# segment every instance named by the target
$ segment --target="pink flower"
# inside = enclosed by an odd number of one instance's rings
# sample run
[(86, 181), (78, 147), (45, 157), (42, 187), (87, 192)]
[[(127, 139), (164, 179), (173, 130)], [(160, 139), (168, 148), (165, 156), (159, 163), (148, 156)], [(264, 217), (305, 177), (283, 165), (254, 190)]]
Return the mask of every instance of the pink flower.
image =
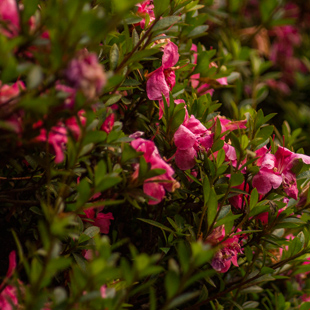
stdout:
[[(23, 82), (19, 81), (18, 81), (12, 85), (9, 85), (5, 84), (1, 86), (1, 81), (0, 84), (0, 108), (4, 113), (3, 112), (4, 116), (6, 113), (11, 114), (11, 108), (15, 106), (17, 100), (14, 100), (14, 98), (19, 96), (19, 95), (22, 90), (25, 90), (25, 86)], [(11, 115), (5, 120), (5, 121), (8, 126), (8, 130), (9, 129), (17, 133), (21, 133), (22, 130), (21, 113), (15, 113)]]
[[(234, 236), (227, 239), (221, 243), (222, 248), (216, 252), (212, 260), (211, 265), (213, 269), (220, 273), (224, 273), (228, 271), (232, 262), (234, 266), (238, 266), (237, 258), (238, 260), (237, 254), (242, 253), (241, 244), (242, 242), (239, 241), (240, 236)], [(224, 225), (217, 227), (207, 239), (207, 242), (213, 245), (217, 245), (220, 241), (224, 239), (225, 235), (225, 230)]]
[(11, 85), (12, 86), (5, 84), (1, 86), (1, 81), (0, 84), (1, 88), (0, 89), (0, 104), (7, 103), (5, 102), (16, 97), (19, 95), (21, 90), (25, 90), (26, 89), (24, 83), (20, 81), (18, 81)]
[(114, 220), (114, 218), (111, 212), (109, 212), (105, 214), (101, 212), (95, 213), (95, 209), (93, 208), (89, 208), (91, 209), (85, 209), (84, 212), (86, 216), (86, 218), (83, 216), (81, 216), (81, 217), (83, 221), (92, 223), (92, 225), (99, 227), (101, 233), (107, 234), (109, 233), (109, 229), (111, 222), (111, 220)]
[(106, 83), (106, 75), (102, 67), (98, 62), (97, 56), (93, 53), (90, 53), (85, 49), (78, 52), (77, 57), (70, 62), (67, 69), (65, 73), (68, 80), (72, 85), (75, 89), (80, 89), (83, 93), (88, 99), (93, 99), (100, 94), (103, 87)]
[[(172, 192), (180, 186), (176, 180), (172, 178), (174, 171), (161, 157), (156, 146), (153, 141), (145, 140), (141, 138), (137, 138), (131, 142), (131, 146), (138, 152), (143, 152), (143, 155), (147, 163), (151, 164), (151, 169), (161, 169), (165, 170), (165, 173), (161, 175), (144, 180), (143, 189), (144, 193), (154, 198), (156, 200), (149, 200), (148, 203), (152, 205), (157, 204), (164, 198), (165, 194), (165, 190)], [(133, 178), (136, 178), (137, 176), (139, 165), (135, 166), (136, 172), (134, 173)], [(169, 180), (171, 182), (165, 182)]]
[(216, 124), (216, 119), (219, 119), (222, 128), (221, 132), (223, 133), (226, 131), (231, 131), (239, 129), (244, 129), (248, 128), (246, 126), (247, 120), (231, 121), (233, 120), (226, 119), (226, 117), (222, 116), (216, 116), (214, 120)]
[(19, 21), (19, 16), (17, 4), (16, 0), (1, 0), (0, 3), (0, 21), (6, 22), (6, 26), (4, 28), (1, 24), (0, 28), (0, 32), (9, 37), (14, 37), (18, 35), (19, 29), (20, 28)]
[[(72, 116), (65, 121), (66, 126), (68, 130), (73, 136), (77, 141), (80, 137), (81, 131), (80, 125), (85, 126), (86, 124), (86, 118), (82, 115), (86, 112), (84, 110), (80, 110), (82, 111), (79, 111), (77, 116)], [(77, 117), (78, 117), (80, 124), (78, 122), (77, 119)]]
[(296, 176), (292, 170), (296, 163), (297, 159), (301, 159), (306, 164), (310, 164), (310, 157), (302, 154), (298, 154), (294, 153), (287, 149), (279, 146), (279, 147), (275, 155), (267, 153), (260, 159), (260, 169), (259, 173), (254, 176), (252, 183), (253, 187), (256, 187), (259, 193), (264, 195), (268, 193), (272, 188), (276, 189), (282, 184), (284, 190), (288, 196), (297, 199), (298, 192), (296, 180)]
[[(33, 140), (43, 142), (48, 141), (48, 142), (53, 149), (54, 152), (56, 156), (55, 159), (55, 163), (59, 163), (63, 161), (64, 159), (64, 152), (68, 140), (67, 135), (67, 129), (60, 124), (52, 127), (49, 132), (47, 137), (47, 132), (45, 128), (41, 128), (39, 136), (38, 136)], [(42, 121), (40, 121), (33, 126), (35, 128), (40, 128), (42, 125)]]
[[(5, 280), (0, 286), (0, 290), (3, 289), (0, 295), (0, 309), (5, 310), (13, 310), (13, 309), (12, 305), (17, 306), (18, 304), (17, 296), (17, 292), (16, 288), (10, 285), (5, 286), (4, 290), (3, 287), (5, 284)], [(6, 276), (6, 280), (10, 278), (15, 270), (16, 268), (16, 253), (17, 252), (13, 251), (9, 254), (9, 267)]]
[(4, 288), (0, 295), (0, 309), (5, 310), (12, 310), (16, 308), (14, 307), (13, 309), (12, 304), (15, 306), (17, 306), (18, 305), (17, 292), (16, 288), (12, 286), (9, 285)]
[(153, 9), (154, 11), (154, 6), (151, 0), (147, 0), (138, 5), (137, 3), (138, 11), (137, 9), (137, 14), (144, 18), (142, 19), (144, 20), (140, 21), (140, 26), (143, 30), (145, 27), (145, 16), (148, 15), (149, 15), (150, 23), (152, 23), (155, 19), (155, 15)]
[[(200, 80), (199, 82), (200, 76), (200, 74), (199, 73), (191, 75), (190, 80), (191, 84), (193, 88), (197, 89), (197, 93), (200, 95), (204, 95), (208, 93), (212, 96), (214, 92), (214, 90), (215, 89), (211, 88), (211, 85), (207, 83), (200, 85)], [(228, 85), (226, 76), (221, 78), (214, 80), (220, 85)], [(191, 50), (195, 52), (193, 54), (194, 56), (194, 64), (197, 64), (197, 46), (194, 44), (192, 44)], [(213, 67), (217, 67), (217, 66), (214, 62), (210, 63), (210, 68)]]
[(171, 91), (175, 85), (175, 75), (173, 66), (177, 64), (179, 57), (178, 51), (178, 47), (173, 42), (169, 42), (164, 48), (164, 52), (162, 58), (162, 66), (150, 73), (147, 81), (146, 88), (147, 95), (150, 100), (162, 100), (162, 93), (167, 99), (169, 96), (169, 91)]
[(193, 114), (189, 119), (185, 119), (183, 123), (174, 134), (174, 142), (177, 148), (175, 155), (175, 160), (176, 164), (181, 170), (185, 170), (193, 168), (196, 162), (195, 159), (198, 150), (207, 150), (212, 147), (213, 141), (213, 134), (209, 131), (202, 125), (200, 121), (195, 118)]
[(103, 123), (101, 127), (101, 129), (107, 133), (108, 134), (112, 131), (114, 124), (115, 115), (112, 113), (108, 115)]

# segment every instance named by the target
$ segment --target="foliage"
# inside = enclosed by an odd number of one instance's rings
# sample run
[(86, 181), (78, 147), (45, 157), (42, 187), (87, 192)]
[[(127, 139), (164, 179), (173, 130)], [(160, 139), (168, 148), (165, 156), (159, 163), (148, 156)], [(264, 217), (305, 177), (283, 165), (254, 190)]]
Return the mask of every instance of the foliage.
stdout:
[(270, 101), (289, 102), (300, 89), (306, 94), (308, 82), (308, 54), (297, 55), (310, 38), (301, 39), (308, 27), (305, 20), (298, 29), (296, 21), (302, 19), (301, 4), (294, 5), (280, 1), (228, 1), (226, 6), (217, 1), (161, 0), (139, 2), (135, 0), (74, 0), (20, 1), (4, 0), (0, 5), (0, 124), (1, 136), (0, 187), (2, 236), (0, 305), (6, 309), (207, 309), (308, 309), (310, 297), (309, 267), (310, 239), (308, 227), (309, 207), (310, 158), (299, 148), (296, 153), (293, 148), (302, 146), (300, 138), (306, 131), (298, 128), (299, 118), (276, 127), (300, 102), (299, 98), (277, 115), (270, 113)]

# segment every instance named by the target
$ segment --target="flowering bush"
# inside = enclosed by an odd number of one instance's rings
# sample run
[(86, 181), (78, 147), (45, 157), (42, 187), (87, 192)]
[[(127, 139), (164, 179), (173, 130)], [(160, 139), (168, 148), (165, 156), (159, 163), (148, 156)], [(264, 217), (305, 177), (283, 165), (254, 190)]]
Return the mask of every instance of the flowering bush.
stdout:
[[(162, 309), (309, 309), (310, 284), (308, 280), (310, 252), (309, 213), (310, 157), (300, 147), (301, 128), (291, 131), (288, 121), (279, 129), (271, 123), (276, 114), (268, 114), (268, 99), (293, 94), (301, 81), (307, 81), (308, 55), (298, 59), (297, 50), (303, 46), (302, 32), (308, 25), (295, 26), (302, 6), (275, 0), (230, 2), (189, 0), (102, 0), (98, 1), (80, 0), (17, 1), (5, 0), (0, 3), (0, 124), (1, 136), (0, 187), (2, 240), (0, 299), (0, 309)], [(242, 15), (239, 25), (236, 18)]]

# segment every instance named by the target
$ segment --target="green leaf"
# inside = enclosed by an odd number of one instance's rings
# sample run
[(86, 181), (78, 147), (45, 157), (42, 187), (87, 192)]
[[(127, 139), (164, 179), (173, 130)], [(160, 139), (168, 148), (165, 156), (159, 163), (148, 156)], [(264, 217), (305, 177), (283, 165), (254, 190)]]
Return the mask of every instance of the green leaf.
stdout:
[(76, 204), (76, 208), (80, 208), (81, 207), (89, 200), (91, 195), (91, 191), (90, 186), (86, 178), (83, 178), (77, 186), (77, 191), (78, 195)]
[(43, 74), (42, 69), (40, 66), (36, 65), (33, 65), (27, 76), (27, 88), (29, 89), (33, 89), (38, 87), (42, 81), (43, 79)]
[(114, 173), (113, 173), (106, 175), (102, 180), (96, 187), (96, 192), (102, 192), (108, 189), (113, 187), (122, 181), (122, 178), (118, 176)]
[(250, 202), (250, 210), (252, 210), (256, 205), (258, 201), (258, 193), (256, 188), (254, 188), (251, 193)]
[(175, 232), (171, 229), (160, 223), (152, 220), (147, 219), (137, 218), (139, 220), (149, 224), (153, 226), (157, 227), (161, 229), (169, 232), (174, 234)]
[(223, 163), (225, 159), (226, 154), (225, 153), (224, 149), (220, 149), (218, 152), (216, 159), (217, 168), (218, 167), (220, 167)]
[(170, 5), (170, 0), (153, 0), (154, 8), (154, 12), (156, 17), (157, 17), (161, 16), (164, 12), (168, 10)]
[(207, 34), (206, 31), (208, 30), (209, 26), (207, 25), (201, 25), (196, 27), (186, 36), (189, 38), (195, 38), (199, 36), (205, 35)]
[(127, 162), (127, 161), (131, 160), (135, 158), (138, 158), (139, 155), (143, 155), (142, 154), (141, 152), (137, 152), (136, 150), (132, 148), (130, 144), (126, 143), (124, 143), (122, 147), (122, 151), (121, 162), (122, 164)]
[(166, 309), (171, 309), (183, 304), (184, 304), (190, 300), (199, 296), (200, 292), (198, 291), (194, 292), (191, 292), (185, 293), (175, 298), (171, 301)]
[(159, 52), (160, 50), (157, 48), (151, 48), (153, 49), (148, 49), (140, 51), (139, 51), (135, 53), (130, 57), (129, 62), (132, 63), (136, 61), (140, 61), (147, 57), (151, 56)]
[(210, 228), (215, 218), (217, 211), (217, 206), (218, 204), (216, 194), (214, 188), (211, 188), (210, 194), (207, 205), (207, 219), (208, 225)]
[(116, 43), (111, 47), (110, 54), (110, 70), (115, 70), (118, 64), (120, 54), (119, 49)]
[(165, 286), (167, 294), (167, 298), (169, 299), (173, 297), (177, 292), (179, 287), (179, 282), (180, 282), (178, 274), (175, 271), (169, 270), (165, 278)]
[(25, 22), (29, 22), (30, 17), (33, 16), (38, 7), (39, 1), (40, 0), (24, 0), (23, 3), (23, 9), (21, 10), (24, 23)]
[(260, 3), (259, 7), (262, 18), (263, 23), (264, 23), (269, 19), (277, 5), (277, 0), (261, 0)]
[(211, 60), (212, 57), (215, 56), (216, 52), (216, 50), (211, 50), (207, 51), (203, 51), (199, 53), (198, 52), (197, 65), (193, 73), (194, 74), (198, 73), (203, 74), (200, 76), (206, 76), (210, 69), (209, 67)]
[[(156, 31), (168, 28), (169, 27), (176, 23), (180, 20), (180, 17), (178, 16), (167, 16), (169, 17), (165, 17), (159, 20), (155, 26), (152, 28), (153, 32)], [(163, 1), (162, 0), (158, 0), (161, 1)], [(164, 0), (165, 1), (167, 0)]]
[(100, 233), (100, 228), (96, 226), (90, 226), (92, 227), (88, 227), (83, 233), (89, 237), (89, 238), (93, 238), (96, 235)]
[(207, 203), (209, 199), (211, 189), (210, 184), (209, 178), (206, 175), (203, 180), (203, 189), (204, 201), (204, 205), (207, 205)]
[(220, 220), (217, 221), (215, 227), (217, 227), (227, 223), (227, 222), (236, 220), (236, 219), (241, 217), (242, 215), (243, 214), (239, 214), (235, 215), (230, 215), (225, 217)]
[(235, 173), (237, 174), (232, 174), (230, 180), (231, 186), (237, 186), (243, 183), (244, 179), (244, 177), (242, 173)]
[(107, 172), (107, 168), (106, 164), (102, 159), (97, 165), (95, 169), (95, 184), (97, 187), (99, 183), (103, 181), (106, 176)]

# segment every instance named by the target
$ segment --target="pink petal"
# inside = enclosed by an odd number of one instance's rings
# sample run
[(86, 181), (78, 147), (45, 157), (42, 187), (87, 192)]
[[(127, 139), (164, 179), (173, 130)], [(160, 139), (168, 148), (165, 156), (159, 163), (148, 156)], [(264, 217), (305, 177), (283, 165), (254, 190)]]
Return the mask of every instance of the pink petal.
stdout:
[(281, 185), (282, 181), (282, 176), (276, 174), (272, 171), (270, 171), (266, 169), (261, 169), (259, 173), (253, 177), (253, 179), (252, 184), (254, 188), (257, 188), (259, 194), (265, 195), (266, 194), (273, 188), (275, 189), (279, 187)]
[(170, 68), (176, 65), (179, 59), (178, 46), (172, 42), (170, 42), (165, 46), (164, 51), (164, 53), (162, 57), (162, 67), (165, 69)]
[(178, 149), (175, 155), (175, 162), (178, 167), (182, 170), (186, 170), (190, 169), (194, 167), (196, 163), (195, 158), (197, 154), (196, 150), (192, 147), (185, 150), (182, 150)]
[(185, 125), (191, 132), (197, 135), (200, 135), (208, 131), (207, 130), (204, 125), (202, 125), (200, 121), (196, 119), (194, 115), (191, 115), (191, 116), (188, 121)]
[(156, 182), (148, 182), (150, 183), (146, 182), (152, 180), (150, 179), (149, 179), (144, 182), (143, 189), (144, 193), (156, 199), (157, 200), (149, 200), (148, 204), (153, 205), (158, 204), (164, 197), (165, 196), (165, 192), (164, 188), (160, 183)]
[(163, 67), (161, 67), (152, 72), (147, 81), (146, 85), (146, 89), (147, 95), (150, 100), (162, 100), (162, 93), (165, 97), (169, 98), (169, 92), (170, 90), (165, 78)]
[(185, 126), (181, 125), (180, 125), (179, 129), (175, 132), (174, 137), (174, 142), (178, 149), (183, 150), (185, 150), (193, 147), (196, 141), (196, 138), (194, 134), (188, 129)]
[(16, 253), (15, 251), (11, 251), (9, 255), (9, 266), (6, 276), (7, 278), (11, 277), (16, 268)]
[(276, 159), (275, 155), (269, 153), (265, 155), (264, 156), (261, 160), (261, 168), (272, 169), (276, 166)]
[(99, 227), (101, 233), (108, 234), (109, 232), (109, 228), (111, 223), (110, 220), (114, 220), (114, 218), (111, 212), (105, 214), (103, 213), (98, 213), (93, 225)]

